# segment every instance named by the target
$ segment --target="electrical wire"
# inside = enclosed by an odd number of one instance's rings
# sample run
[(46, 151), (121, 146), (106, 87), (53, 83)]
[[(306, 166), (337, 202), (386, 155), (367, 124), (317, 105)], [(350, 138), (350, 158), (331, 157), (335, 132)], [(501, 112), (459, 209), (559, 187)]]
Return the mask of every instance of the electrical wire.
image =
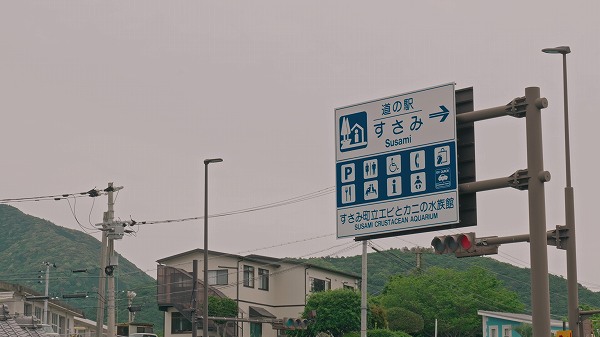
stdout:
[[(210, 218), (222, 217), (246, 213), (272, 208), (288, 205), (309, 200), (327, 195), (335, 192), (335, 187), (330, 187), (299, 196), (279, 201), (257, 206), (238, 210), (214, 214), (207, 216)], [(177, 219), (142, 221), (137, 221), (133, 220), (129, 225), (145, 225), (154, 224), (173, 223), (205, 219), (203, 215), (197, 217), (193, 217)]]
[(96, 197), (104, 194), (105, 191), (94, 188), (88, 191), (73, 193), (67, 193), (52, 195), (46, 195), (31, 197), (12, 198), (8, 198), (0, 199), (0, 204), (7, 204), (21, 202), (41, 201), (50, 200), (54, 200), (56, 201), (71, 197), (76, 197), (76, 198), (88, 196), (89, 197)]
[(76, 203), (77, 198), (72, 198), (74, 199), (73, 206), (72, 206), (70, 201), (69, 198), (65, 198), (69, 206), (69, 208), (76, 222), (82, 230), (84, 233), (89, 234), (92, 232), (99, 231), (95, 228), (91, 227), (87, 227), (87, 228), (82, 225), (78, 219), (76, 213), (76, 207), (77, 201)]

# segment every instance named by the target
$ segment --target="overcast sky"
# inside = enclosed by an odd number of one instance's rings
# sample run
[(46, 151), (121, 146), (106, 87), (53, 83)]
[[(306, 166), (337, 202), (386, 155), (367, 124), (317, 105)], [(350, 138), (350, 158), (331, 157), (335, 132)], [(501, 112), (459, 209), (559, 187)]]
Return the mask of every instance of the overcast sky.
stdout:
[[(599, 1), (156, 1), (4, 1), (0, 3), (0, 97), (2, 158), (0, 199), (71, 193), (106, 187), (108, 181), (124, 187), (116, 199), (115, 215), (122, 220), (150, 221), (196, 217), (203, 214), (204, 159), (220, 157), (225, 161), (210, 166), (210, 214), (229, 213), (305, 196), (305, 201), (210, 219), (209, 249), (243, 255), (252, 253), (281, 257), (304, 257), (360, 254), (360, 247), (351, 239), (335, 239), (335, 139), (334, 108), (451, 82), (458, 88), (474, 87), (476, 110), (503, 105), (524, 94), (525, 87), (538, 86), (550, 105), (543, 113), (544, 167), (553, 175), (546, 187), (547, 229), (564, 223), (565, 158), (564, 153), (562, 71), (561, 57), (541, 53), (541, 48), (569, 45), (569, 92), (573, 182), (575, 189), (579, 282), (592, 289), (600, 291), (600, 274), (596, 250), (600, 229), (597, 223), (600, 151), (596, 138), (600, 119), (595, 101), (600, 91)], [(525, 120), (507, 117), (476, 123), (477, 175), (479, 180), (503, 177), (526, 167)], [(154, 277), (157, 259), (203, 246), (202, 220), (184, 222), (138, 226), (137, 234), (116, 242), (116, 250)], [(478, 236), (527, 234), (528, 230), (527, 192), (509, 189), (478, 193), (478, 226), (474, 229)], [(61, 226), (81, 230), (65, 200), (12, 204), (26, 213), (49, 220)], [(107, 198), (78, 198), (74, 212), (84, 227), (101, 222)], [(385, 249), (428, 245), (434, 235), (459, 231), (447, 231), (376, 240), (376, 244)], [(495, 258), (523, 267), (530, 267), (528, 243), (503, 245)], [(565, 252), (548, 246), (550, 273), (565, 275)]]

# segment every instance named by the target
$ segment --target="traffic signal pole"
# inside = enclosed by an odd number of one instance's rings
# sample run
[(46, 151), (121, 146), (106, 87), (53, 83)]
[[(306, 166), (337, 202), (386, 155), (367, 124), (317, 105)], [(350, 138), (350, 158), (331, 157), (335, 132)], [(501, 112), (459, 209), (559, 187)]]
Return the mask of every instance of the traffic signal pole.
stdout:
[[(525, 96), (516, 98), (506, 105), (482, 110), (457, 114), (457, 124), (469, 123), (508, 115), (519, 118), (526, 117), (527, 169), (518, 171), (507, 178), (501, 178), (485, 181), (464, 183), (459, 186), (459, 193), (464, 194), (499, 188), (510, 187), (528, 191), (529, 227), (529, 235), (509, 238), (515, 240), (524, 240), (528, 238), (530, 242), (532, 323), (534, 336), (550, 336), (550, 310), (547, 245), (549, 241), (549, 235), (546, 229), (545, 198), (544, 183), (550, 180), (550, 174), (543, 169), (543, 156), (541, 110), (547, 107), (547, 100), (540, 97), (540, 89), (536, 87), (527, 87), (525, 91)], [(437, 250), (441, 253), (445, 252), (445, 247), (453, 240), (443, 240), (435, 237), (432, 245), (439, 245)], [(561, 228), (557, 227), (556, 234), (557, 248), (561, 243), (560, 239), (565, 237), (561, 232)]]
[(540, 97), (540, 87), (527, 87), (525, 91), (526, 117), (527, 166), (531, 176), (528, 186), (529, 219), (530, 241), (531, 279), (531, 292), (533, 336), (550, 336), (550, 310), (549, 289), (547, 247), (544, 178), (540, 175), (544, 174), (543, 163), (541, 109), (547, 107), (547, 100)]

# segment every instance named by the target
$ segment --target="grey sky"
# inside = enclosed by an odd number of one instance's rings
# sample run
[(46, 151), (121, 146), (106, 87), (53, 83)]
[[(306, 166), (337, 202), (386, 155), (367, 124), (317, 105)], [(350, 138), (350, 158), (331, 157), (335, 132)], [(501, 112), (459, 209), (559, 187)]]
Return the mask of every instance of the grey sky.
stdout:
[[(523, 94), (526, 86), (539, 86), (550, 105), (543, 113), (545, 168), (552, 173), (552, 181), (545, 185), (548, 229), (564, 222), (564, 160), (561, 57), (540, 53), (542, 48), (569, 44), (573, 52), (568, 56), (573, 184), (575, 188), (579, 281), (594, 290), (600, 290), (600, 276), (594, 250), (600, 230), (596, 224), (598, 177), (598, 117), (595, 100), (600, 90), (598, 1), (530, 1), (145, 1), (5, 1), (0, 3), (0, 103), (3, 152), (0, 199), (83, 191), (112, 181), (125, 187), (118, 195), (115, 214), (122, 219), (155, 220), (200, 216), (203, 211), (203, 158), (222, 157), (225, 161), (210, 167), (210, 214), (261, 206), (334, 186), (334, 108), (454, 81), (458, 88), (474, 86), (476, 110), (501, 105)], [(243, 254), (250, 252), (283, 257), (360, 254), (351, 239), (335, 240), (335, 195), (331, 193), (307, 201), (270, 209), (211, 219), (209, 249)], [(508, 175), (525, 167), (525, 121), (508, 117), (476, 123), (478, 179), (490, 179)], [(202, 221), (140, 226), (138, 234), (116, 243), (116, 249), (153, 276), (157, 259), (202, 246)], [(527, 232), (527, 193), (509, 189), (478, 194), (479, 217), (478, 236), (523, 234)], [(14, 204), (24, 212), (79, 230), (66, 201)], [(83, 224), (100, 223), (107, 197), (95, 199), (79, 199), (75, 211)], [(496, 258), (521, 266), (529, 266), (529, 244), (504, 245)], [(375, 241), (380, 247), (427, 246), (436, 232)], [(565, 253), (549, 246), (550, 272), (565, 275)]]

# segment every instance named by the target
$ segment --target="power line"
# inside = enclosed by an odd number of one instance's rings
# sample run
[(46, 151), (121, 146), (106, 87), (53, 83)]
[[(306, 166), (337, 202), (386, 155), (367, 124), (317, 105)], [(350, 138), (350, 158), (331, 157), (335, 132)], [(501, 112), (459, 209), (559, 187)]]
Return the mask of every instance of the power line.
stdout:
[(30, 197), (12, 198), (8, 198), (0, 199), (0, 204), (5, 204), (21, 202), (39, 201), (54, 200), (56, 201), (71, 197), (75, 197), (75, 198), (87, 196), (92, 197), (96, 197), (101, 195), (105, 193), (105, 190), (99, 190), (94, 188), (88, 191), (72, 193), (67, 193), (52, 195), (46, 195)]
[[(335, 192), (335, 187), (331, 187), (325, 188), (317, 191), (283, 200), (262, 205), (238, 210), (209, 215), (209, 218), (212, 218), (228, 216), (252, 212), (266, 209), (283, 206), (305, 201), (324, 196)], [(193, 217), (177, 219), (145, 221), (138, 221), (132, 220), (126, 223), (131, 226), (146, 224), (150, 224), (173, 223), (205, 219), (203, 215), (197, 217)]]

